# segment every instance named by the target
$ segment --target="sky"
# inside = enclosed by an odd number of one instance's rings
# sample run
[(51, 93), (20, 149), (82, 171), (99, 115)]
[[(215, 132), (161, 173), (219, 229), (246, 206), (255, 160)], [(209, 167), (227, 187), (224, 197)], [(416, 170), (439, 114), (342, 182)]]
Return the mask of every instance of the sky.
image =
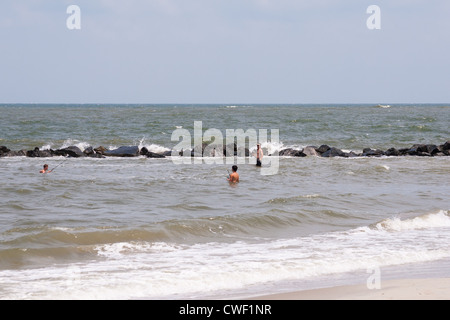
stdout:
[[(263, 103), (450, 103), (450, 1), (442, 0), (171, 0), (1, 0), (0, 8), (0, 103)], [(80, 7), (80, 29), (69, 29), (66, 22), (73, 17), (66, 10), (71, 4)], [(373, 15), (366, 10), (371, 4), (380, 7), (379, 29), (369, 29), (366, 22)]]

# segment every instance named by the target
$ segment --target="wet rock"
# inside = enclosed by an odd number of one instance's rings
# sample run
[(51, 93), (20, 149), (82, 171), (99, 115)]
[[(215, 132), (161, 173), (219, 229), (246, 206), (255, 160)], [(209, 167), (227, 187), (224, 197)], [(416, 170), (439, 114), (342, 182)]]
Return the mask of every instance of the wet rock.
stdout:
[(5, 154), (6, 154), (10, 152), (11, 150), (9, 149), (5, 146), (0, 146), (0, 157), (2, 157), (4, 153)]
[(166, 151), (160, 154), (166, 157), (168, 157), (172, 156), (172, 152), (173, 151), (170, 150)]
[(99, 154), (103, 154), (102, 155), (107, 151), (108, 151), (108, 149), (102, 146), (100, 146), (96, 148), (95, 147), (94, 151)]
[[(238, 147), (237, 143), (234, 143), (226, 145), (223, 146), (223, 150), (222, 152), (224, 156), (228, 156), (232, 155), (240, 157), (246, 157), (250, 156), (250, 152), (248, 148), (244, 147)], [(267, 153), (265, 152), (264, 152), (265, 154)]]
[(389, 149), (385, 151), (385, 155), (388, 156), (398, 156), (400, 155), (400, 151), (395, 148), (389, 148)]
[(89, 146), (91, 147), (86, 148), (83, 152), (86, 156), (91, 156), (95, 155), (96, 152), (94, 151), (93, 147)]
[(6, 153), (0, 154), (0, 157), (10, 157), (23, 156), (27, 156), (27, 152), (26, 150), (12, 151), (12, 150)]
[(407, 152), (408, 156), (409, 155), (417, 156), (419, 151), (419, 148), (423, 145), (416, 144), (412, 146)]
[(26, 156), (29, 157), (40, 157), (39, 151), (40, 151), (38, 147), (36, 147), (36, 148), (32, 150), (29, 150), (26, 152)]
[(418, 145), (414, 145), (411, 149), (410, 148), (411, 152), (416, 152), (419, 156), (420, 154), (418, 153), (427, 153), (431, 155), (432, 154), (439, 152), (439, 150), (437, 146), (432, 144), (424, 145), (426, 144), (422, 144)]
[(42, 150), (42, 151), (37, 147), (32, 150), (30, 150), (26, 151), (26, 156), (29, 157), (33, 157), (31, 158), (38, 157), (43, 158), (52, 157), (55, 155), (53, 151), (54, 150)]
[(324, 157), (345, 157), (345, 153), (341, 150), (337, 148), (333, 147), (330, 148), (330, 149), (323, 153), (322, 154), (321, 156)]
[(312, 146), (308, 146), (303, 149), (303, 153), (307, 156), (320, 156), (320, 154), (316, 151), (316, 147)]
[(377, 149), (365, 148), (363, 151), (362, 156), (373, 157), (379, 157), (385, 155), (385, 152), (381, 150)]
[(321, 145), (320, 147), (316, 149), (317, 152), (321, 154), (325, 153), (326, 152), (332, 148), (327, 145)]
[(361, 155), (359, 154), (358, 154), (352, 151), (351, 151), (347, 153), (345, 153), (345, 157), (352, 158), (358, 157)]
[(59, 156), (72, 157), (77, 158), (81, 157), (85, 157), (85, 155), (81, 149), (75, 146), (69, 146), (69, 147), (61, 149), (54, 151), (54, 154)]
[(440, 152), (444, 154), (445, 155), (449, 156), (450, 154), (450, 141), (448, 141), (444, 144), (439, 146), (438, 148), (438, 152)]
[(430, 153), (426, 152), (419, 152), (421, 151), (417, 152), (417, 156), (429, 157), (433, 157), (432, 156)]
[(157, 153), (155, 153), (150, 151), (146, 154), (147, 158), (164, 158), (167, 156)]
[(280, 151), (279, 152), (279, 156), (283, 156), (298, 157), (306, 157), (307, 155), (301, 150), (297, 150), (290, 148), (286, 148), (288, 149), (284, 149)]
[(122, 146), (117, 149), (103, 152), (103, 155), (113, 157), (135, 157), (139, 155), (140, 151), (138, 146)]
[(142, 147), (144, 148), (141, 148), (139, 154), (145, 156), (149, 153), (149, 151), (146, 147)]
[(165, 158), (166, 156), (162, 154), (149, 151), (146, 147), (141, 148), (139, 155), (145, 156), (149, 158)]

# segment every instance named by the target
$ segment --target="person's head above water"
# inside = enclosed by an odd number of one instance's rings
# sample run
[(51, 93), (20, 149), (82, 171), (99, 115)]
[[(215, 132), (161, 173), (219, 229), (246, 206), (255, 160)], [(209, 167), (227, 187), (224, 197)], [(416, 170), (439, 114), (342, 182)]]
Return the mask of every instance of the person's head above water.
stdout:
[(48, 164), (44, 164), (43, 167), (42, 171), (41, 169), (40, 172), (41, 173), (43, 173), (52, 172), (48, 170)]
[(239, 168), (235, 165), (233, 165), (232, 168), (233, 172), (236, 172), (238, 169)]

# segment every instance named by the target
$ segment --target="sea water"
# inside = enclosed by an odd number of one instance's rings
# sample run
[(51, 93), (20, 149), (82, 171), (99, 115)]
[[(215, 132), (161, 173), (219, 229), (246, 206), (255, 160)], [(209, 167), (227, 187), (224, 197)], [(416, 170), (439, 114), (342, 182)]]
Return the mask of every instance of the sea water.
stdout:
[[(239, 165), (240, 184), (231, 187), (226, 180), (231, 165), (224, 163), (206, 163), (176, 164), (171, 157), (157, 160), (140, 156), (132, 158), (32, 158), (22, 157), (0, 158), (0, 299), (174, 299), (235, 298), (354, 282), (364, 283), (376, 269), (383, 279), (394, 272), (396, 277), (431, 276), (449, 276), (450, 244), (450, 215), (449, 197), (450, 157), (361, 157), (355, 158), (281, 157), (277, 174), (262, 175), (252, 156)], [(178, 142), (171, 139), (173, 131), (182, 128), (194, 132), (194, 121), (202, 121), (204, 130), (215, 128), (225, 133), (227, 129), (279, 129), (279, 143), (263, 147), (277, 150), (325, 144), (350, 151), (360, 152), (367, 147), (382, 149), (411, 147), (415, 143), (443, 144), (450, 139), (450, 107), (445, 105), (392, 105), (388, 108), (366, 105), (225, 105), (0, 105), (0, 144), (12, 150), (57, 149), (73, 145), (83, 150), (90, 146), (112, 149), (122, 146), (144, 146), (154, 152), (170, 151)], [(38, 174), (45, 162), (52, 168), (61, 164), (52, 174)]]

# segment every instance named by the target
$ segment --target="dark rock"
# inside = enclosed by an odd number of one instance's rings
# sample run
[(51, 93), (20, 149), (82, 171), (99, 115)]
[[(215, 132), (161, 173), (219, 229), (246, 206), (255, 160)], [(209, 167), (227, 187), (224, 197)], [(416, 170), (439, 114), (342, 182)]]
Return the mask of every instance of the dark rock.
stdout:
[(39, 157), (43, 157), (41, 158), (48, 157), (52, 157), (54, 156), (53, 151), (54, 150), (41, 150), (43, 151), (39, 151)]
[(138, 146), (122, 146), (117, 149), (103, 152), (105, 153), (102, 154), (106, 156), (119, 157), (134, 157), (138, 156), (140, 151)]
[(105, 158), (101, 153), (97, 153), (93, 148), (93, 147), (89, 146), (91, 147), (86, 148), (83, 152), (83, 153), (86, 157), (95, 158)]
[(398, 156), (400, 155), (400, 151), (395, 148), (388, 148), (390, 149), (386, 150), (385, 155), (388, 156)]
[(430, 145), (426, 145), (427, 151), (428, 153), (432, 155), (433, 155), (440, 151), (439, 150), (437, 146), (432, 144), (428, 144)]
[(279, 156), (283, 156), (298, 157), (306, 157), (306, 154), (301, 150), (297, 150), (290, 148), (286, 148), (288, 149), (284, 149), (280, 151), (279, 152)]
[(446, 143), (440, 146), (442, 149), (442, 151), (450, 150), (450, 141), (447, 141)]
[(139, 153), (139, 154), (145, 156), (149, 153), (149, 151), (146, 147), (142, 147)]
[(427, 152), (427, 148), (426, 145), (422, 144), (418, 144), (420, 145), (414, 145), (413, 148), (414, 148), (418, 151), (416, 152)]
[(55, 155), (61, 156), (76, 157), (74, 158), (84, 157), (85, 155), (81, 150), (81, 149), (75, 146), (69, 146), (69, 147), (61, 149), (59, 149), (55, 151), (54, 152)]
[(316, 150), (316, 147), (312, 146), (308, 146), (303, 149), (303, 153), (307, 156), (319, 156), (319, 154)]
[(230, 156), (232, 155), (237, 156), (237, 144), (235, 143), (232, 144), (224, 145), (223, 150), (223, 155), (226, 156)]
[(94, 147), (89, 146), (91, 147), (86, 148), (83, 152), (86, 156), (92, 156), (96, 153), (93, 148)]
[(165, 158), (165, 155), (159, 154), (160, 153), (156, 153), (149, 151), (148, 151), (146, 155), (149, 158)]
[(102, 155), (107, 151), (108, 151), (108, 149), (102, 146), (95, 148), (94, 151), (99, 154), (103, 154)]
[(240, 146), (238, 147), (237, 143), (235, 142), (223, 146), (223, 151), (222, 151), (224, 156), (230, 155), (232, 154), (237, 157), (249, 157), (250, 155), (250, 151), (248, 148)]
[(350, 158), (359, 157), (360, 155), (352, 151), (348, 152), (350, 153), (343, 153), (345, 154), (344, 157)]
[(317, 152), (321, 154), (326, 152), (331, 149), (328, 145), (321, 145), (320, 147), (316, 149)]
[(26, 156), (26, 150), (20, 150), (18, 151), (10, 151), (8, 154), (8, 156), (14, 157), (12, 156)]
[(400, 148), (402, 149), (398, 149), (399, 155), (402, 156), (408, 155), (408, 151), (411, 149), (408, 148)]
[(417, 150), (422, 146), (415, 144), (417, 145), (413, 145), (407, 152), (408, 155), (411, 155), (416, 156), (417, 155), (419, 151)]
[[(164, 154), (156, 153), (150, 151), (145, 147), (141, 148), (139, 155), (147, 156), (149, 158), (165, 158), (166, 156)], [(171, 151), (169, 151), (169, 152), (171, 156)]]
[(423, 156), (430, 157), (433, 155), (429, 154), (431, 153), (425, 152), (418, 151), (417, 154), (417, 156)]
[(421, 144), (423, 145), (414, 145), (416, 146), (412, 147), (416, 149), (418, 153), (426, 153), (433, 154), (439, 152), (438, 146), (430, 144), (426, 145)]
[(321, 154), (323, 155), (320, 156), (325, 157), (345, 157), (345, 153), (341, 150), (337, 148), (333, 147), (327, 151)]
[(36, 147), (34, 150), (29, 150), (26, 152), (26, 156), (29, 157), (39, 157), (39, 148)]
[(436, 145), (430, 144), (427, 145), (423, 144), (415, 144), (408, 150), (408, 154), (411, 155), (420, 155), (424, 153), (427, 153), (432, 155), (440, 151), (438, 147)]
[(25, 156), (27, 155), (27, 151), (23, 150), (17, 151), (13, 151), (5, 147), (0, 147), (0, 157), (10, 157), (21, 156)]
[(4, 154), (8, 153), (12, 150), (9, 149), (5, 146), (0, 146), (0, 157)]
[(385, 155), (385, 152), (381, 150), (376, 149), (374, 150), (369, 148), (365, 148), (363, 151), (363, 152), (362, 156), (375, 157), (379, 157)]

